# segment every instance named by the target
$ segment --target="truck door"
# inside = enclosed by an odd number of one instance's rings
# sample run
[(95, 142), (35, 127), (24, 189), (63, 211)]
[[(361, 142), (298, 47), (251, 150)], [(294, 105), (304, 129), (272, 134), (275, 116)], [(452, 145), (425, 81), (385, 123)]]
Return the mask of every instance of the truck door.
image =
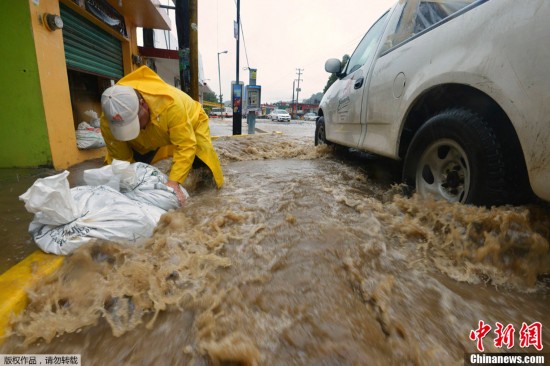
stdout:
[(348, 61), (345, 71), (345, 75), (340, 81), (340, 86), (336, 111), (336, 116), (334, 128), (331, 132), (331, 137), (334, 141), (343, 143), (348, 146), (358, 146), (360, 137), (362, 125), (361, 120), (361, 111), (363, 94), (369, 78), (369, 71), (375, 55), (380, 40), (385, 28), (388, 16), (388, 11), (382, 17), (378, 19), (365, 35)]
[[(362, 121), (363, 125), (363, 136), (357, 148), (374, 153), (395, 158), (399, 155), (399, 145), (403, 119), (408, 105), (411, 101), (407, 99), (419, 85), (417, 80), (427, 80), (423, 75), (441, 72), (439, 69), (429, 72), (429, 66), (437, 55), (447, 51), (440, 48), (445, 44), (440, 42), (437, 46), (429, 42), (420, 43), (424, 37), (429, 37), (429, 32), (437, 31), (434, 26), (464, 8), (476, 2), (476, 0), (409, 0), (397, 2), (390, 17), (375, 60), (370, 70), (368, 90), (363, 94)], [(453, 58), (455, 53), (448, 53), (447, 57)], [(450, 60), (447, 67), (451, 65)]]

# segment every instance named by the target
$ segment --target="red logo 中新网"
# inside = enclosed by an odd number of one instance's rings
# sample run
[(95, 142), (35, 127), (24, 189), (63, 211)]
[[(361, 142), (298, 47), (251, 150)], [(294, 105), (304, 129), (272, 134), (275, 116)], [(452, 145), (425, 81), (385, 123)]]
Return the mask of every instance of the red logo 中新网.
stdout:
[[(534, 346), (539, 351), (543, 350), (542, 339), (542, 324), (539, 322), (535, 322), (528, 326), (524, 321), (519, 332), (519, 346), (523, 348)], [(515, 329), (513, 325), (509, 324), (505, 326), (499, 322), (495, 322), (496, 328), (494, 332), (496, 336), (493, 341), (495, 347), (502, 348), (505, 344), (509, 350), (514, 346), (514, 339)], [(483, 338), (488, 335), (492, 327), (484, 322), (483, 320), (479, 320), (477, 328), (470, 331), (469, 337), (471, 341), (476, 341), (476, 346), (479, 352), (484, 352)]]

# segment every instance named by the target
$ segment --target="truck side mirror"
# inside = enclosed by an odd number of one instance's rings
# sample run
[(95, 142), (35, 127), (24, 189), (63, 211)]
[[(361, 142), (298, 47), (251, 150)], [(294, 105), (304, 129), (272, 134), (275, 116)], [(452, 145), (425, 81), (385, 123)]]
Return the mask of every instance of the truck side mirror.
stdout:
[(340, 74), (342, 66), (340, 60), (333, 58), (329, 59), (325, 62), (325, 71), (334, 74)]

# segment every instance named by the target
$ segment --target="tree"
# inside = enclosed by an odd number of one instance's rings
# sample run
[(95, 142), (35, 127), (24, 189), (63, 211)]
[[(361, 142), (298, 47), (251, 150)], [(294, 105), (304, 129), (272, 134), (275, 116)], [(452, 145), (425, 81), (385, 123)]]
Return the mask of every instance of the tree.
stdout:
[[(203, 100), (204, 102), (208, 102), (219, 103), (218, 97), (217, 97), (216, 93), (215, 93), (211, 91), (204, 91), (203, 94)], [(203, 106), (204, 110), (209, 116), (212, 109), (212, 107), (208, 106)]]
[[(323, 90), (323, 94), (326, 93), (326, 92), (329, 88), (338, 78), (337, 74), (331, 74), (328, 80), (326, 85)], [(341, 65), (342, 63), (342, 69), (343, 71), (350, 57), (349, 55), (345, 54), (342, 58)]]
[(326, 92), (330, 87), (337, 79), (337, 78), (336, 74), (331, 74), (323, 90), (323, 94), (326, 93)]
[(210, 102), (219, 103), (219, 100), (216, 94), (217, 93), (207, 91), (203, 93), (203, 100), (206, 101)]
[(310, 104), (319, 104), (321, 99), (322, 99), (323, 93), (324, 92), (319, 92), (314, 94), (309, 98), (304, 100), (303, 99), (303, 103)]

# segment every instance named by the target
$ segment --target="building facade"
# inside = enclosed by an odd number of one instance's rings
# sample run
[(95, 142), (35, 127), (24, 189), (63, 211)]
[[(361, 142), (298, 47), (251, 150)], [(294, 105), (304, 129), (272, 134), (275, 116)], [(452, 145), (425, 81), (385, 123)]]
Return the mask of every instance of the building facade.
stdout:
[(1, 2), (0, 48), (2, 57), (2, 72), (0, 76), (0, 108), (3, 112), (0, 116), (0, 168), (48, 166), (61, 170), (83, 161), (104, 156), (106, 149), (79, 150), (76, 143), (76, 128), (80, 122), (90, 120), (84, 112), (92, 110), (101, 115), (100, 97), (103, 91), (123, 76), (141, 66), (142, 61), (137, 44), (136, 29), (140, 27), (155, 29), (170, 29), (170, 20), (157, 0), (9, 0)]

